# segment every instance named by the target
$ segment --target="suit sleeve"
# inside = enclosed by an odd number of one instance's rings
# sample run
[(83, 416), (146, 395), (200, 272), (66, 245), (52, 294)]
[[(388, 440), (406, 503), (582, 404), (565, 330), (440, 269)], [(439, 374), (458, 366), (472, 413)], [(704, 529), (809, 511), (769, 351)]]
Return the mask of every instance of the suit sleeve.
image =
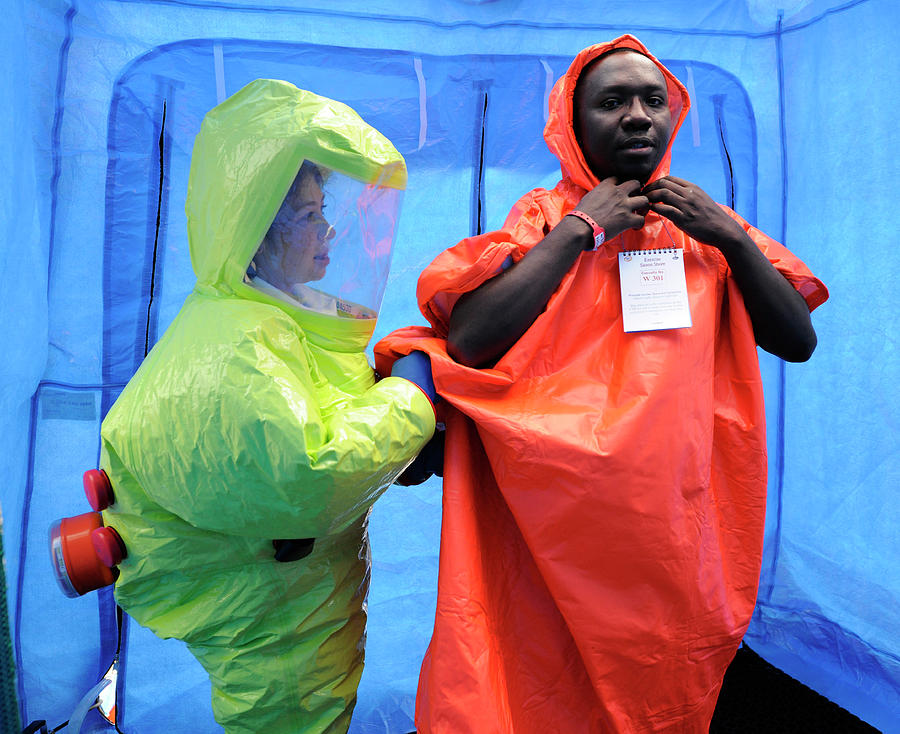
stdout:
[(827, 288), (819, 279), (814, 276), (808, 266), (781, 244), (747, 222), (728, 207), (722, 206), (726, 213), (738, 222), (774, 266), (806, 300), (808, 308), (812, 311), (827, 300), (829, 294)]
[(519, 260), (549, 232), (547, 207), (549, 200), (548, 191), (537, 189), (522, 197), (511, 210), (501, 230), (467, 238), (440, 254), (423, 272), (418, 281), (417, 296), (421, 311), (440, 337), (446, 338), (449, 325), (449, 318), (456, 301), (464, 294), (474, 290)]
[(158, 396), (152, 400), (124, 401), (133, 408), (103, 430), (120, 446), (124, 435), (128, 464), (148, 496), (161, 507), (197, 527), (233, 535), (276, 538), (317, 537), (338, 531), (362, 515), (414, 458), (434, 432), (435, 416), (430, 401), (415, 384), (397, 377), (385, 378), (356, 397), (346, 395), (321, 376), (297, 338), (282, 333), (275, 339), (247, 339), (237, 345), (208, 343), (198, 348), (203, 357), (190, 356), (158, 365), (146, 388)]

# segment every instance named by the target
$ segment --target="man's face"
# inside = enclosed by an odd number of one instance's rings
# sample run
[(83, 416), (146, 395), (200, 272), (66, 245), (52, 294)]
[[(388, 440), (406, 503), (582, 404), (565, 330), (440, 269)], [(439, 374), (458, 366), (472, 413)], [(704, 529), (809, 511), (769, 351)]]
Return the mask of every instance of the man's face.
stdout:
[(574, 121), (576, 137), (591, 170), (601, 180), (614, 176), (620, 181), (635, 179), (645, 184), (665, 152), (672, 128), (665, 78), (656, 65), (648, 58), (636, 52), (620, 52), (606, 56), (591, 66), (579, 78), (574, 96)]

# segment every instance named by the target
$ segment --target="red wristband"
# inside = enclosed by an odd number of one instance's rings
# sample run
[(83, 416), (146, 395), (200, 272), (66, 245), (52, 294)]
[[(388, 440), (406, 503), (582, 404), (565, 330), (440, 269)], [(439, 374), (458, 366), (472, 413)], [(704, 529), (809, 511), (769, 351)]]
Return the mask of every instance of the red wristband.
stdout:
[(567, 214), (580, 218), (591, 227), (594, 240), (594, 246), (591, 248), (584, 248), (587, 250), (596, 251), (602, 246), (605, 241), (605, 230), (597, 224), (595, 220), (585, 213), (579, 210), (573, 210)]

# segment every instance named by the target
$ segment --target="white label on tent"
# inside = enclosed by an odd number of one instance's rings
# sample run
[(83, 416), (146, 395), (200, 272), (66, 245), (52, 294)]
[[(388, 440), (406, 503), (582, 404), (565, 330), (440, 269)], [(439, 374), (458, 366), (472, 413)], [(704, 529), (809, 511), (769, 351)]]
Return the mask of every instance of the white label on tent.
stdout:
[(70, 392), (58, 390), (44, 390), (41, 395), (41, 418), (45, 420), (50, 419), (85, 421), (97, 421), (97, 411), (94, 394), (83, 392)]

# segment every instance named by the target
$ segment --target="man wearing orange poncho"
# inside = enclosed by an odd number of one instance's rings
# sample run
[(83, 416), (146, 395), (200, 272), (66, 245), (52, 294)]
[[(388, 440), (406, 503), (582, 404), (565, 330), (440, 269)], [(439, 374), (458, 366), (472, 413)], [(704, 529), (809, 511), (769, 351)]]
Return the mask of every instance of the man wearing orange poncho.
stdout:
[[(669, 175), (671, 141), (690, 107), (686, 89), (636, 38), (627, 36), (583, 50), (554, 88), (544, 138), (561, 163), (562, 179), (553, 190), (535, 189), (517, 202), (500, 231), (466, 239), (437, 257), (418, 280), (418, 303), (433, 328), (411, 327), (392, 333), (375, 348), (382, 375), (398, 356), (420, 349), (429, 355), (446, 422), (443, 518), (436, 624), (420, 677), (416, 722), (420, 734), (529, 734), (623, 732), (707, 732), (725, 671), (737, 650), (754, 608), (762, 551), (767, 474), (763, 399), (756, 346), (790, 361), (808, 360), (817, 342), (808, 313), (827, 298), (827, 290), (794, 255), (689, 182)], [(683, 271), (689, 315), (681, 328), (624, 328), (623, 311), (641, 312), (629, 288), (620, 287), (619, 270), (647, 250), (664, 250)]]

